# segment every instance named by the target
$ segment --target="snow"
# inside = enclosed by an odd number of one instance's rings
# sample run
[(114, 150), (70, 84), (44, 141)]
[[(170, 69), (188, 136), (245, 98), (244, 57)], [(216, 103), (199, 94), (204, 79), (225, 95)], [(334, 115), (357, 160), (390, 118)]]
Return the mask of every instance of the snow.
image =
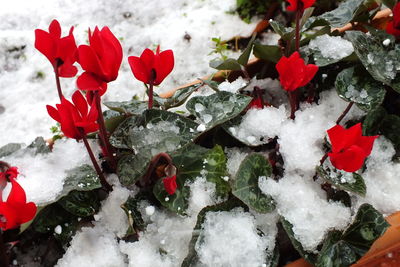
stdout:
[(126, 202), (130, 194), (129, 190), (120, 186), (114, 186), (112, 191), (102, 205), (101, 209), (97, 215), (98, 216), (96, 221), (95, 226), (100, 226), (106, 228), (110, 232), (114, 233), (118, 237), (123, 237), (126, 233), (129, 226), (128, 221), (126, 214), (121, 207), (122, 204)]
[(71, 244), (62, 258), (58, 262), (56, 266), (61, 267), (85, 267), (89, 266), (104, 267), (121, 267), (126, 266), (124, 255), (120, 252), (117, 240), (114, 235), (105, 228), (99, 227), (92, 228), (86, 227), (76, 234), (71, 242)]
[(202, 227), (201, 233), (195, 247), (199, 257), (200, 262), (205, 266), (260, 266), (265, 263), (266, 257), (266, 250), (269, 249), (268, 245), (271, 244), (268, 240), (269, 232), (266, 238), (257, 234), (256, 223), (255, 218), (250, 214), (239, 209), (229, 212), (224, 211), (218, 212), (208, 212)]
[(240, 77), (238, 77), (235, 81), (231, 82), (227, 81), (225, 81), (220, 84), (219, 83), (218, 89), (221, 91), (225, 91), (233, 93), (237, 93), (239, 89), (244, 88), (248, 83), (244, 78)]
[(128, 256), (129, 262), (129, 266), (139, 266), (144, 267), (163, 266), (168, 267), (179, 266), (188, 253), (187, 247), (192, 236), (193, 229), (197, 220), (197, 215), (200, 210), (206, 206), (218, 203), (218, 200), (214, 198), (215, 194), (215, 185), (206, 181), (204, 178), (200, 178), (190, 184), (191, 192), (189, 200), (189, 207), (187, 212), (189, 216), (184, 217), (162, 210), (156, 209), (154, 214), (150, 216), (145, 214), (145, 208), (149, 205), (144, 203), (142, 214), (145, 220), (149, 223), (145, 231), (141, 233), (139, 241), (132, 243), (121, 241), (120, 246), (121, 251)]
[(337, 202), (327, 202), (325, 192), (321, 190), (320, 185), (312, 181), (312, 177), (304, 177), (297, 174), (286, 174), (282, 179), (277, 182), (271, 179), (260, 179), (259, 182), (260, 189), (266, 194), (272, 196), (276, 203), (277, 212), (292, 224), (295, 237), (302, 245), (304, 249), (311, 252), (315, 250), (318, 245), (324, 238), (328, 231), (335, 229), (342, 230), (346, 228), (351, 220), (351, 214), (350, 209)]
[[(227, 14), (235, 8), (236, 0), (228, 0), (215, 1), (209, 0), (189, 2), (185, 0), (158, 1), (138, 0), (133, 3), (129, 1), (83, 0), (45, 0), (38, 2), (17, 0), (7, 2), (0, 11), (0, 88), (0, 110), (5, 109), (5, 113), (0, 111), (0, 126), (8, 131), (0, 140), (0, 146), (12, 142), (21, 142), (28, 143), (38, 136), (51, 136), (49, 128), (56, 124), (47, 114), (45, 105), (58, 103), (53, 72), (47, 59), (34, 48), (34, 30), (38, 28), (47, 30), (52, 19), (57, 18), (63, 28), (64, 36), (71, 26), (75, 26), (74, 33), (78, 44), (86, 44), (88, 28), (107, 26), (121, 41), (124, 53), (123, 63), (117, 81), (109, 83), (108, 92), (103, 96), (104, 101), (124, 101), (136, 94), (143, 99), (145, 90), (142, 84), (134, 79), (127, 61), (127, 56), (133, 55), (138, 56), (146, 47), (154, 48), (157, 44), (161, 44), (161, 50), (173, 49), (175, 57), (175, 66), (173, 71), (155, 91), (159, 92), (166, 91), (207, 75), (214, 71), (207, 65), (214, 55), (207, 56), (213, 48), (212, 37), (220, 37), (223, 41), (238, 35), (249, 36), (257, 23), (246, 24), (235, 15)], [(70, 97), (76, 88), (74, 79), (60, 79), (66, 96)], [(8, 53), (3, 52), (24, 46), (22, 50)], [(190, 41), (184, 39), (185, 34), (191, 35)], [(44, 78), (37, 78), (39, 72), (44, 74)]]
[(251, 150), (247, 148), (226, 148), (225, 151), (227, 158), (227, 170), (231, 177), (235, 177), (236, 173), (238, 170), (241, 163), (245, 158), (249, 153), (250, 155)]
[(356, 206), (359, 206), (364, 203), (370, 203), (378, 210), (384, 214), (389, 215), (399, 210), (400, 204), (400, 197), (399, 193), (400, 187), (398, 176), (400, 169), (400, 163), (391, 161), (395, 153), (392, 143), (383, 137), (380, 137), (375, 140), (374, 146), (370, 156), (367, 159), (366, 163), (367, 169), (362, 175), (367, 187), (367, 192), (365, 197), (357, 197), (357, 202)]
[[(64, 180), (67, 175), (67, 171), (83, 164), (92, 164), (83, 143), (79, 143), (72, 139), (64, 139), (55, 141), (52, 153), (34, 155), (33, 151), (29, 150), (27, 151), (23, 149), (16, 152), (6, 157), (0, 159), (9, 163), (13, 166), (17, 166), (20, 173), (17, 180), (25, 190), (27, 197), (27, 201), (31, 201), (39, 205), (50, 202), (55, 199), (59, 195), (63, 188)], [(91, 141), (91, 146), (96, 154), (97, 146)]]
[(155, 207), (153, 206), (147, 206), (145, 209), (145, 211), (146, 215), (150, 216), (154, 214), (155, 210)]
[(324, 34), (315, 38), (315, 39), (311, 40), (309, 44), (309, 48), (315, 50), (319, 50), (324, 58), (337, 59), (341, 59), (346, 57), (350, 55), (354, 52), (354, 49), (351, 42), (348, 41), (339, 36), (329, 36), (328, 34)]
[(279, 134), (283, 123), (287, 120), (287, 111), (285, 107), (281, 106), (278, 108), (272, 107), (266, 107), (263, 109), (250, 109), (243, 118), (241, 124), (236, 127), (229, 128), (229, 131), (235, 136), (241, 139), (245, 139), (252, 145), (258, 145), (268, 143), (269, 138), (273, 138)]
[[(280, 145), (280, 152), (284, 160), (286, 172), (297, 172), (312, 177), (315, 171), (315, 168), (324, 154), (323, 147), (324, 138), (326, 137), (326, 131), (335, 125), (335, 122), (345, 109), (348, 103), (340, 99), (334, 90), (322, 92), (319, 105), (313, 104), (314, 105), (304, 104), (301, 106), (301, 110), (296, 112), (296, 120), (287, 120), (280, 130), (278, 142)], [(360, 118), (364, 113), (356, 107), (353, 107), (343, 121), (342, 124), (351, 119)]]
[(55, 233), (57, 234), (61, 234), (62, 232), (62, 226), (58, 225), (57, 225), (54, 230)]

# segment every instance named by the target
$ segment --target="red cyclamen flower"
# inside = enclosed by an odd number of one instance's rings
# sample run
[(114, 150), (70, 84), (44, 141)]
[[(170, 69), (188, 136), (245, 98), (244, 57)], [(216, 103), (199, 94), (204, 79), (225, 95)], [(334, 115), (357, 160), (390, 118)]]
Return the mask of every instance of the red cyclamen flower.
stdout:
[(103, 95), (107, 88), (107, 83), (113, 81), (118, 77), (118, 73), (122, 60), (123, 54), (121, 45), (117, 38), (113, 34), (108, 27), (103, 27), (100, 31), (97, 26), (92, 34), (89, 28), (89, 45), (80, 45), (78, 49), (79, 57), (78, 61), (85, 72), (78, 77), (77, 84), (78, 88), (82, 90), (100, 90)]
[(288, 11), (299, 11), (297, 10), (303, 11), (308, 8), (312, 6), (315, 2), (315, 0), (286, 0), (288, 1), (290, 5), (287, 8)]
[(149, 84), (152, 82), (153, 85), (159, 85), (168, 75), (172, 70), (174, 66), (174, 56), (172, 50), (166, 50), (160, 53), (160, 46), (158, 46), (155, 53), (149, 49), (145, 49), (142, 53), (140, 57), (130, 56), (128, 59), (131, 69), (136, 79), (141, 81), (144, 83)]
[(258, 97), (253, 98), (251, 102), (250, 102), (248, 107), (249, 109), (253, 108), (258, 109), (263, 109), (264, 107), (263, 101), (260, 97), (256, 96)]
[(169, 195), (173, 195), (175, 192), (177, 188), (176, 177), (176, 175), (175, 175), (171, 177), (167, 177), (162, 180), (164, 185), (165, 190), (166, 190)]
[(361, 123), (359, 123), (345, 130), (342, 126), (338, 125), (333, 127), (327, 131), (332, 147), (332, 152), (328, 153), (332, 165), (338, 169), (343, 170), (347, 172), (355, 172), (361, 168), (365, 160), (365, 158), (369, 156), (372, 151), (374, 140), (380, 136), (362, 136), (362, 128)]
[(298, 52), (294, 52), (289, 58), (283, 56), (276, 65), (276, 68), (279, 74), (280, 82), (284, 90), (289, 91), (293, 91), (300, 87), (304, 86), (311, 81), (319, 69), (318, 66), (311, 64), (305, 65), (305, 63)]
[(23, 189), (15, 180), (11, 180), (12, 188), (6, 202), (0, 199), (0, 227), (2, 230), (6, 230), (15, 228), (26, 222), (27, 222), (33, 219), (36, 213), (37, 209), (36, 205), (32, 202), (26, 203), (26, 195)]
[(89, 111), (87, 100), (86, 100), (79, 91), (76, 91), (72, 97), (73, 104), (64, 98), (62, 99), (61, 104), (56, 104), (56, 108), (48, 105), (46, 107), (49, 115), (55, 120), (61, 124), (61, 129), (66, 137), (73, 138), (78, 140), (83, 138), (81, 131), (85, 134), (97, 131), (99, 126), (96, 121), (98, 117), (98, 113), (95, 101), (93, 101)]
[(61, 28), (59, 23), (57, 20), (53, 20), (49, 27), (49, 32), (44, 31), (40, 29), (35, 29), (35, 48), (48, 58), (54, 68), (57, 68), (59, 77), (74, 77), (77, 72), (77, 67), (72, 65), (77, 61), (77, 48), (73, 34), (73, 27), (70, 28), (69, 35), (61, 38)]
[(400, 37), (400, 2), (396, 4), (393, 9), (393, 19), (387, 25), (386, 30), (388, 33), (393, 35), (397, 37)]

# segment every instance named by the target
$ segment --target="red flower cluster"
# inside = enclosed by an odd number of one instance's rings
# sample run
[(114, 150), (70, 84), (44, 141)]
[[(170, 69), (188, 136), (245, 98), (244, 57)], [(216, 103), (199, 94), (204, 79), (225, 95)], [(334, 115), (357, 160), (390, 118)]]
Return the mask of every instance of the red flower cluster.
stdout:
[(26, 196), (25, 192), (21, 186), (17, 183), (15, 179), (18, 175), (18, 171), (16, 167), (12, 167), (4, 172), (0, 172), (0, 176), (2, 179), (2, 183), (5, 182), (10, 181), (12, 186), (10, 193), (8, 196), (7, 201), (3, 201), (2, 197), (0, 197), (0, 227), (3, 231), (6, 230), (15, 228), (26, 222), (27, 222), (33, 219), (36, 213), (37, 209), (36, 205), (32, 202), (26, 203)]
[(299, 11), (297, 10), (303, 11), (308, 8), (312, 6), (315, 2), (315, 0), (286, 0), (288, 1), (290, 5), (287, 8), (288, 11)]
[(305, 63), (298, 52), (294, 52), (289, 58), (283, 56), (276, 65), (276, 68), (279, 74), (280, 82), (283, 88), (287, 91), (294, 91), (298, 88), (304, 86), (311, 81), (319, 69), (318, 66), (311, 64), (305, 65)]
[(393, 20), (388, 23), (386, 29), (387, 32), (397, 37), (400, 37), (400, 2), (396, 4), (393, 9)]
[(359, 123), (346, 130), (340, 124), (333, 127), (327, 131), (332, 147), (332, 152), (328, 153), (332, 165), (338, 169), (343, 170), (347, 172), (355, 172), (361, 168), (365, 160), (370, 154), (372, 150), (374, 141), (379, 136), (362, 136), (362, 130), (361, 123)]
[(85, 71), (85, 72), (78, 77), (77, 84), (78, 88), (82, 90), (100, 90), (103, 95), (107, 88), (107, 83), (113, 81), (118, 77), (118, 73), (122, 60), (123, 54), (121, 45), (117, 38), (111, 32), (108, 27), (104, 27), (100, 31), (97, 26), (92, 34), (89, 28), (89, 45), (80, 45), (78, 49), (79, 55), (78, 61)]
[(85, 134), (97, 131), (99, 127), (96, 121), (98, 117), (98, 112), (94, 100), (89, 110), (87, 101), (78, 90), (72, 96), (73, 104), (69, 101), (64, 98), (62, 99), (61, 104), (57, 104), (55, 108), (51, 106), (47, 105), (46, 107), (49, 115), (55, 120), (61, 124), (61, 129), (66, 137), (73, 138), (78, 140), (83, 138), (83, 134)]
[(142, 53), (140, 57), (132, 56), (128, 57), (128, 61), (130, 65), (132, 71), (136, 79), (142, 81), (143, 83), (157, 85), (161, 84), (161, 83), (172, 70), (174, 66), (174, 56), (172, 50), (167, 50), (160, 53), (160, 46), (158, 46), (155, 53), (149, 49), (145, 49)]
[(176, 175), (173, 176), (164, 178), (162, 181), (163, 181), (164, 187), (167, 192), (169, 195), (173, 195), (175, 192), (177, 188), (176, 177)]
[(61, 38), (61, 28), (59, 23), (57, 20), (53, 20), (49, 27), (49, 32), (44, 31), (40, 29), (35, 29), (35, 48), (39, 50), (42, 54), (46, 56), (53, 66), (57, 71), (59, 76), (64, 77), (71, 77), (75, 76), (77, 72), (77, 68), (73, 64), (78, 60), (77, 53), (77, 48), (73, 34), (73, 26), (70, 30), (68, 36)]

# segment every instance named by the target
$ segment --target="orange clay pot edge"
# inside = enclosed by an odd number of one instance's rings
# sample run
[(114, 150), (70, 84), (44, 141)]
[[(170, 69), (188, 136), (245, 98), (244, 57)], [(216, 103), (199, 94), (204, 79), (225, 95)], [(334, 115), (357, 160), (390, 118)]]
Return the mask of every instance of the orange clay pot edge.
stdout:
[[(202, 81), (198, 80), (181, 86), (160, 94), (160, 96), (164, 98), (168, 98), (172, 96), (178, 90), (195, 84), (202, 83), (200, 82)], [(375, 20), (387, 17), (391, 15), (392, 13), (393, 12), (389, 9), (386, 9), (379, 11), (376, 15), (373, 20)], [(260, 28), (264, 28), (268, 27), (269, 23), (268, 21), (262, 20), (257, 25), (253, 33), (260, 32)], [(331, 30), (333, 31), (337, 30), (340, 32), (344, 32), (352, 29), (353, 25), (350, 23), (345, 26), (341, 28), (335, 28)], [(224, 73), (226, 73), (226, 71), (219, 71), (214, 75), (213, 79), (219, 79), (223, 77)], [(257, 63), (260, 60), (256, 58), (254, 58), (247, 64), (250, 65)], [(207, 80), (211, 77), (209, 76), (207, 76), (200, 79), (204, 80)]]

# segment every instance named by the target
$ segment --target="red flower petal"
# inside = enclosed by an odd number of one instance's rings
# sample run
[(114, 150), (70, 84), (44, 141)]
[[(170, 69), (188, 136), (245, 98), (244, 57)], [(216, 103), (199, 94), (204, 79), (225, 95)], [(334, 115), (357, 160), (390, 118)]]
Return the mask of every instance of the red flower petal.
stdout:
[(7, 169), (5, 173), (5, 176), (9, 179), (11, 179), (9, 180), (13, 179), (17, 178), (18, 174), (19, 174), (18, 169), (17, 167), (11, 167)]
[(63, 63), (58, 69), (58, 73), (60, 77), (63, 77), (68, 78), (73, 77), (77, 74), (78, 70), (76, 66), (74, 66), (68, 62)]
[(128, 61), (131, 68), (132, 72), (136, 79), (143, 82), (144, 83), (148, 84), (150, 81), (150, 74), (149, 76), (150, 71), (147, 68), (143, 63), (139, 57), (131, 56), (129, 58), (128, 56)]
[(48, 60), (53, 64), (54, 64), (57, 47), (56, 49), (56, 43), (53, 39), (50, 34), (40, 29), (36, 29), (35, 32), (35, 48), (48, 58)]
[(289, 4), (288, 8), (287, 6), (287, 11), (291, 11), (292, 12), (297, 10), (297, 4), (298, 0), (287, 0), (287, 1)]
[(363, 149), (367, 156), (369, 156), (371, 153), (375, 139), (376, 139), (380, 136), (376, 135), (378, 136), (362, 136), (357, 140), (356, 145), (357, 145)]
[(46, 105), (47, 111), (51, 118), (53, 118), (55, 120), (60, 123), (61, 122), (61, 118), (58, 111), (53, 107), (49, 105)]
[(173, 51), (171, 50), (167, 50), (162, 52), (161, 52), (154, 62), (154, 67), (156, 71), (156, 79), (154, 85), (158, 85), (170, 74), (174, 67), (174, 58)]
[(365, 151), (361, 148), (355, 145), (353, 145), (349, 147), (349, 148), (342, 152), (336, 153), (329, 153), (328, 155), (333, 166), (337, 168), (338, 169), (343, 170), (347, 172), (354, 172), (360, 169), (362, 166), (366, 157)]
[(59, 39), (61, 36), (61, 29), (60, 25), (58, 21), (54, 19), (49, 26), (49, 32), (51, 36), (55, 39)]
[(23, 189), (16, 180), (13, 179), (11, 180), (12, 188), (8, 197), (7, 200), (8, 203), (26, 203), (26, 195), (24, 190)]
[(88, 112), (88, 105), (85, 98), (83, 96), (80, 92), (80, 91), (76, 90), (72, 96), (72, 100), (75, 106), (79, 112), (82, 117), (86, 117)]
[(165, 190), (166, 190), (169, 195), (173, 195), (175, 192), (177, 188), (176, 177), (176, 175), (173, 175), (175, 176), (165, 178), (162, 180), (164, 185)]
[(22, 204), (18, 210), (17, 217), (17, 221), (18, 225), (20, 225), (27, 222), (31, 220), (35, 217), (37, 210), (37, 206), (32, 202), (30, 202), (23, 205)]
[(77, 87), (81, 90), (103, 90), (104, 82), (91, 74), (90, 72), (85, 72), (79, 76), (77, 80)]
[(95, 52), (94, 51), (90, 46), (85, 45), (81, 45), (78, 47), (78, 51), (79, 57), (78, 55), (79, 60), (78, 61), (82, 68), (87, 72), (89, 72), (97, 74), (102, 74), (104, 73), (99, 59)]
[(337, 125), (328, 130), (328, 135), (332, 145), (332, 151), (334, 152), (338, 152), (356, 143), (357, 139), (362, 135), (361, 124), (357, 124), (352, 127), (348, 129), (344, 129), (341, 125)]

